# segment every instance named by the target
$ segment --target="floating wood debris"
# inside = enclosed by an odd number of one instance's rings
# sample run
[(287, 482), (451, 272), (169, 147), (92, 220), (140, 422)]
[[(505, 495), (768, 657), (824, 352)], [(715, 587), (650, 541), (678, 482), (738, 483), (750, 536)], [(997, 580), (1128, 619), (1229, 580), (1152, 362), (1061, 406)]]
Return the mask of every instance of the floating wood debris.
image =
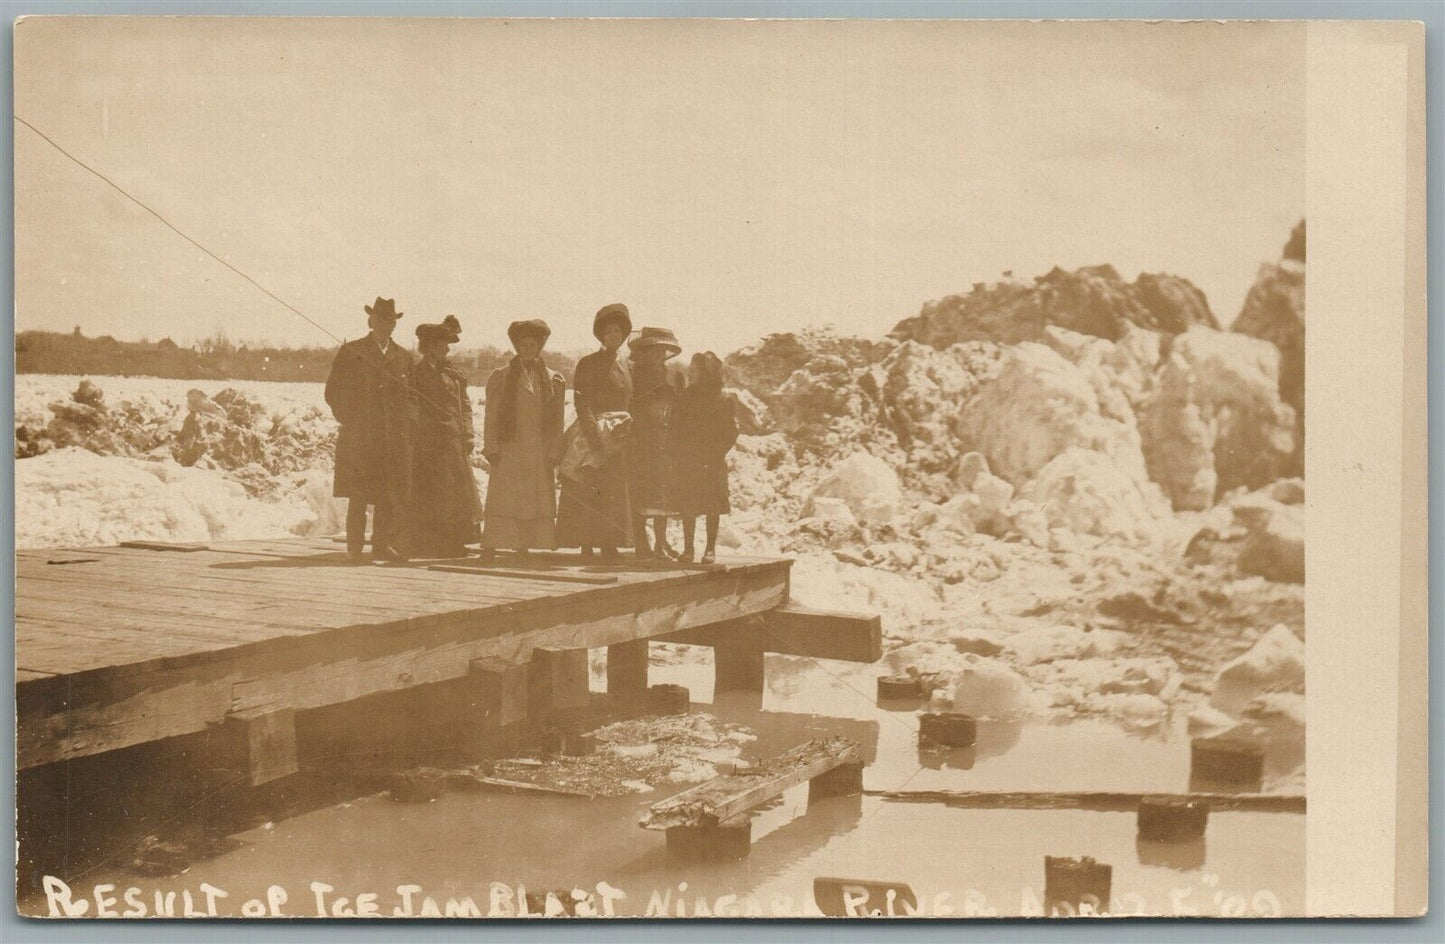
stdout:
[(450, 789), (461, 791), (484, 791), (555, 796), (582, 799), (592, 799), (594, 795), (584, 792), (545, 785), (488, 776), (470, 771), (448, 771), (446, 784)]
[(747, 771), (717, 778), (679, 793), (652, 806), (639, 823), (643, 828), (659, 830), (682, 826), (697, 826), (709, 821), (719, 822), (745, 812), (797, 785), (846, 764), (859, 763), (858, 744), (845, 738), (820, 738), (809, 741)]

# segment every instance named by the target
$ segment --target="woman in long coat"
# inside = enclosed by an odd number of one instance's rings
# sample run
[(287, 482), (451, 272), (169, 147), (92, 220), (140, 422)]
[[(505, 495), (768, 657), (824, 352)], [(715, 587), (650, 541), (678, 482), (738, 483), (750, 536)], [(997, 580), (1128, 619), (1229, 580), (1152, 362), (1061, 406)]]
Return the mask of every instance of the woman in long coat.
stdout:
[(566, 386), (563, 376), (547, 369), (540, 356), (551, 330), (543, 320), (513, 322), (507, 333), (517, 353), (508, 365), (493, 372), (487, 381), (483, 449), (490, 469), (486, 501), (482, 556), (490, 556), (495, 549), (511, 549), (525, 555), (530, 549), (548, 549), (556, 547), (555, 524), (556, 513), (555, 470), (561, 456), (563, 413)]
[[(669, 496), (671, 454), (668, 447), (669, 417), (673, 404), (686, 386), (685, 375), (665, 363), (681, 351), (673, 332), (667, 329), (646, 327), (629, 343), (633, 391), (630, 411), (633, 419), (634, 443), (629, 469), (629, 486), (637, 555), (642, 558), (676, 556), (666, 544), (666, 519), (679, 513)], [(648, 518), (652, 519), (654, 542), (648, 540), (646, 523)]]
[[(628, 458), (625, 450), (611, 455), (599, 466), (589, 471), (584, 482), (562, 476), (557, 535), (559, 547), (581, 547), (584, 556), (591, 556), (594, 548), (600, 549), (605, 560), (619, 559), (618, 548), (632, 543), (631, 513), (628, 489)], [(619, 362), (618, 353), (631, 330), (631, 318), (625, 304), (610, 304), (596, 312), (593, 333), (601, 343), (601, 349), (580, 359), (576, 367), (573, 382), (577, 435), (585, 435), (597, 454), (605, 452), (596, 418), (606, 413), (626, 413), (630, 408), (632, 386), (628, 370)]]
[(459, 340), (460, 326), (455, 316), (447, 316), (443, 323), (419, 325), (416, 330), (422, 359), (411, 372), (411, 384), (415, 397), (418, 419), (414, 436), (413, 495), (413, 532), (417, 554), (435, 557), (459, 557), (467, 555), (466, 544), (476, 542), (481, 509), (471, 462), (475, 441), (474, 423), (465, 375), (447, 360), (448, 345)]
[(678, 398), (671, 412), (669, 450), (672, 455), (670, 496), (682, 517), (684, 536), (683, 560), (691, 562), (695, 553), (695, 528), (697, 515), (706, 517), (706, 545), (702, 561), (710, 564), (714, 559), (721, 515), (730, 513), (727, 455), (736, 442), (739, 433), (734, 400), (723, 391), (723, 370), (721, 360), (710, 351), (693, 355), (688, 387)]

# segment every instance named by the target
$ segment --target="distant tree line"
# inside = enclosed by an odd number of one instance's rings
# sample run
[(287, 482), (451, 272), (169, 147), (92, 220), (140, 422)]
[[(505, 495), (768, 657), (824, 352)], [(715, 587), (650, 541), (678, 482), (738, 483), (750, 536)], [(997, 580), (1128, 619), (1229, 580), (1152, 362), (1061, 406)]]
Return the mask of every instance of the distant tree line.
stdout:
[[(109, 336), (85, 337), (77, 327), (73, 332), (23, 331), (16, 334), (16, 373), (32, 373), (140, 376), (177, 379), (252, 380), (324, 382), (335, 354), (335, 347), (287, 347), (255, 346), (234, 342), (221, 332), (186, 348), (166, 337), (158, 341), (121, 341)], [(476, 384), (484, 383), (489, 374), (512, 356), (512, 350), (487, 346), (477, 349), (454, 351), (451, 359)], [(572, 354), (549, 352), (545, 355), (548, 365), (570, 377), (577, 358)]]

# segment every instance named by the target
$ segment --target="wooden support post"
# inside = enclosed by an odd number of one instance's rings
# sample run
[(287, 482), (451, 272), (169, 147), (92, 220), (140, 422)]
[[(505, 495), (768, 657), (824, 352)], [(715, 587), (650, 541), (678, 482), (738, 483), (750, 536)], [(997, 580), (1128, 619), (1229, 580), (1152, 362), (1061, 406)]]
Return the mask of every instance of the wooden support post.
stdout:
[(863, 788), (863, 775), (864, 765), (860, 762), (851, 762), (842, 764), (815, 777), (810, 780), (808, 801), (810, 805), (819, 800), (831, 797), (859, 795)]
[(482, 721), (489, 727), (501, 728), (525, 720), (527, 712), (529, 670), (527, 665), (514, 665), (498, 659), (488, 658), (471, 661), (469, 665), (469, 674), (478, 681), (480, 688), (479, 700), (482, 710)]
[(1099, 863), (1090, 857), (1074, 858), (1045, 856), (1045, 916), (1073, 916), (1108, 913), (1110, 907), (1112, 876), (1112, 866)]
[(589, 699), (588, 667), (588, 650), (584, 648), (566, 649), (551, 647), (539, 647), (533, 650), (528, 674), (529, 696), (529, 709), (539, 716), (552, 710), (579, 707), (587, 704)]
[(607, 691), (611, 694), (637, 693), (647, 690), (650, 646), (648, 639), (642, 639), (608, 646), (606, 659)]
[(762, 691), (764, 687), (764, 628), (757, 618), (734, 622), (718, 630), (714, 637), (715, 669), (715, 692), (739, 690)]
[(294, 773), (298, 771), (294, 709), (283, 708), (261, 713), (231, 714), (227, 719), (227, 724), (235, 733), (237, 751), (244, 760), (250, 785), (258, 786)]

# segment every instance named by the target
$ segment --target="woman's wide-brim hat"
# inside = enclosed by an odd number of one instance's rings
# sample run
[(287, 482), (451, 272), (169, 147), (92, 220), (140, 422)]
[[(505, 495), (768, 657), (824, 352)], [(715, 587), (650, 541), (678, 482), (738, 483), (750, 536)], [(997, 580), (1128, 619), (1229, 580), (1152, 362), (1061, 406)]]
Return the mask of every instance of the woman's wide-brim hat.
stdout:
[(627, 334), (633, 329), (629, 310), (624, 304), (615, 303), (604, 306), (595, 314), (593, 332), (600, 341), (603, 330), (610, 324), (620, 325)]
[(644, 327), (637, 337), (629, 341), (629, 348), (634, 351), (657, 346), (663, 347), (667, 352), (667, 357), (672, 357), (681, 353), (681, 348), (674, 334), (670, 329), (650, 327)]
[(384, 298), (378, 296), (372, 305), (363, 306), (365, 311), (368, 315), (377, 315), (390, 318), (394, 320), (402, 317), (403, 313), (396, 311), (394, 299)]
[(515, 346), (521, 339), (529, 337), (535, 338), (544, 346), (551, 333), (549, 325), (542, 319), (531, 319), (531, 320), (515, 321), (510, 324), (507, 331), (508, 338)]
[(459, 321), (454, 315), (447, 315), (441, 324), (421, 324), (416, 327), (416, 334), (419, 340), (424, 342), (434, 340), (449, 343), (455, 343), (459, 341), (461, 328)]

